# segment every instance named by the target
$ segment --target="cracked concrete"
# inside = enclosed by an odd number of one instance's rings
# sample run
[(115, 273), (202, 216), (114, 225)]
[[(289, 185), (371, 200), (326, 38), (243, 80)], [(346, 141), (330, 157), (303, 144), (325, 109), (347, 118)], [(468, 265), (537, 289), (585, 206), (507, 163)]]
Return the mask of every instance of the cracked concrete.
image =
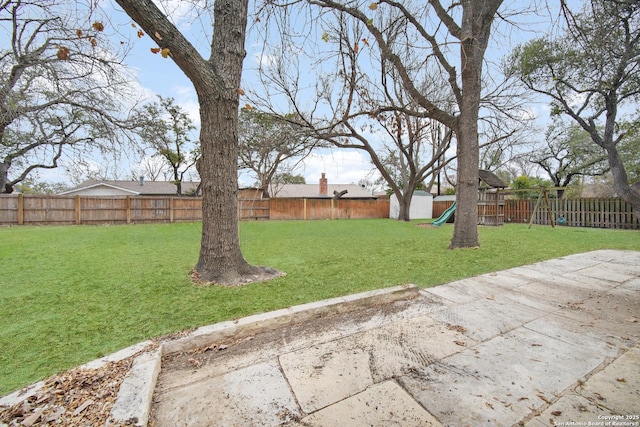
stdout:
[(152, 404), (151, 420), (154, 426), (243, 426), (266, 425), (307, 426), (409, 426), (524, 425), (534, 427), (611, 420), (610, 416), (640, 416), (640, 252), (605, 250), (569, 256), (472, 278), (420, 291), (416, 297), (376, 304), (374, 299), (356, 311), (334, 310), (299, 321), (280, 322), (272, 328), (248, 336), (222, 336), (179, 351), (165, 352)]

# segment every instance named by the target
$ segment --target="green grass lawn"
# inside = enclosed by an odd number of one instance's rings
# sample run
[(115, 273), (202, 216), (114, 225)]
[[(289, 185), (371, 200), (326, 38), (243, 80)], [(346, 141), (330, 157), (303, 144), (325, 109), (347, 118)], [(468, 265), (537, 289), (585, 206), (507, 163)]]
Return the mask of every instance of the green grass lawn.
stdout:
[(466, 277), (578, 252), (607, 248), (640, 250), (640, 232), (536, 226), (529, 230), (524, 224), (480, 228), (481, 248), (447, 251), (453, 228), (448, 224), (440, 228), (422, 228), (392, 220), (349, 220), (345, 221), (314, 221), (248, 222), (241, 225), (241, 241), (245, 257), (253, 264), (266, 265), (288, 272), (286, 277), (240, 288), (198, 287), (190, 283), (189, 274), (197, 259), (201, 226), (197, 223), (119, 226), (21, 227), (0, 229), (0, 391), (2, 395), (43, 378), (146, 339), (198, 326), (317, 300), (405, 283), (427, 287)]

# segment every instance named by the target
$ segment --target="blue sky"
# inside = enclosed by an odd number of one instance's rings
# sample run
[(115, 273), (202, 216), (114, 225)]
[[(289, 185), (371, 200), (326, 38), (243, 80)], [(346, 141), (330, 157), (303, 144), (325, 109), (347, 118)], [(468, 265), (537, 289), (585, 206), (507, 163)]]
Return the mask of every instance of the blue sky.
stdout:
[[(103, 11), (109, 18), (109, 24), (124, 37), (128, 37), (132, 42), (132, 50), (124, 61), (134, 72), (137, 79), (136, 90), (152, 101), (155, 93), (167, 97), (173, 97), (180, 106), (187, 111), (195, 122), (199, 123), (197, 99), (191, 83), (171, 60), (152, 54), (150, 49), (156, 46), (149, 37), (136, 38), (136, 30), (131, 26), (132, 22), (112, 0), (104, 0)], [(297, 172), (305, 176), (308, 183), (317, 183), (321, 173), (325, 172), (331, 183), (356, 183), (362, 179), (371, 178), (372, 166), (365, 152), (356, 150), (346, 151), (334, 149), (318, 152), (307, 159)], [(534, 17), (520, 17), (521, 28), (525, 31), (502, 27), (496, 32), (488, 53), (489, 58), (497, 60), (515, 45), (535, 36), (548, 25), (544, 20)], [(184, 2), (163, 0), (165, 8), (179, 28), (201, 52), (204, 56), (208, 56), (209, 36), (206, 26), (202, 21), (190, 17)], [(260, 46), (250, 33), (246, 44), (247, 54), (244, 64), (243, 84), (251, 85), (252, 71), (257, 69), (261, 55)], [(56, 181), (65, 181), (63, 169), (43, 175), (45, 179)], [(131, 167), (120, 165), (122, 173), (121, 179), (129, 179)], [(241, 184), (250, 185), (254, 180), (246, 175), (240, 175)], [(544, 105), (539, 105), (534, 113), (541, 115), (545, 114)], [(531, 5), (529, 1), (517, 3)], [(247, 101), (241, 98), (241, 106)]]

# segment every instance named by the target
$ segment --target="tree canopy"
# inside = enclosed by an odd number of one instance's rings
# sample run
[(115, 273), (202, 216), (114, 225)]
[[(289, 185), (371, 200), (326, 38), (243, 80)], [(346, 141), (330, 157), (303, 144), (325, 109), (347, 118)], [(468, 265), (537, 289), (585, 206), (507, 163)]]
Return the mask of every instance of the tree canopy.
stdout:
[(243, 107), (239, 112), (239, 153), (238, 168), (250, 170), (254, 174), (265, 197), (275, 196), (279, 182), (276, 177), (290, 176), (295, 167), (308, 156), (318, 143), (316, 139), (305, 135), (299, 131), (299, 127), (290, 121), (294, 117), (290, 115), (282, 118), (275, 115)]
[(601, 176), (609, 170), (606, 151), (602, 148), (592, 143), (590, 135), (575, 123), (568, 124), (557, 119), (547, 130), (545, 134), (545, 145), (530, 154), (532, 162), (540, 166), (546, 173), (555, 187), (566, 187), (576, 178), (582, 176)]
[[(478, 124), (481, 94), (483, 87), (483, 63), (493, 24), (503, 0), (478, 0), (447, 3), (436, 0), (430, 0), (426, 6), (422, 3), (385, 0), (374, 2), (341, 2), (329, 0), (308, 1), (309, 10), (301, 13), (303, 21), (293, 19), (297, 15), (288, 8), (282, 23), (278, 28), (287, 28), (275, 43), (285, 43), (268, 52), (278, 59), (263, 66), (263, 80), (269, 87), (261, 99), (268, 99), (268, 93), (286, 101), (300, 116), (300, 122), (315, 130), (317, 136), (342, 147), (353, 145), (368, 152), (377, 168), (384, 174), (384, 168), (368, 139), (369, 118), (375, 119), (384, 115), (391, 116), (396, 112), (423, 119), (433, 119), (452, 131), (456, 141), (458, 210), (463, 213), (457, 217), (450, 248), (474, 247), (479, 245), (477, 230), (477, 190), (479, 155)], [(307, 55), (307, 62), (317, 66), (308, 70), (302, 67), (301, 55)], [(300, 22), (311, 23), (307, 35), (300, 29)], [(298, 55), (285, 54), (293, 48)], [(430, 162), (424, 158), (421, 167)], [(295, 20), (296, 28), (288, 27)]]
[(564, 25), (557, 37), (549, 36), (533, 40), (517, 48), (512, 55), (508, 72), (516, 74), (530, 90), (546, 96), (551, 101), (552, 115), (565, 115), (588, 133), (593, 143), (605, 150), (613, 178), (615, 191), (624, 199), (631, 203), (636, 214), (640, 211), (640, 193), (630, 186), (627, 172), (619, 148), (630, 135), (629, 130), (637, 127), (640, 119), (637, 103), (640, 95), (640, 3), (635, 0), (622, 0), (616, 1), (594, 0), (584, 4), (581, 10), (575, 12), (563, 2)]
[(86, 24), (86, 16), (76, 16), (75, 3), (64, 0), (56, 1), (25, 1), (15, 0), (0, 3), (0, 75), (0, 192), (11, 192), (15, 185), (25, 180), (34, 170), (57, 168), (62, 157), (86, 154), (92, 151), (109, 152), (118, 140), (117, 130), (122, 128), (128, 108), (124, 105), (130, 92), (125, 68), (120, 64), (121, 56), (114, 46), (110, 46), (103, 24), (97, 20), (90, 24)]
[(177, 105), (173, 98), (158, 96), (158, 101), (144, 105), (136, 115), (137, 131), (141, 137), (144, 144), (150, 146), (164, 161), (171, 171), (172, 182), (176, 185), (178, 195), (182, 195), (182, 183), (187, 173), (196, 163), (199, 158), (200, 152), (198, 145), (192, 139), (192, 133), (196, 128), (192, 120), (184, 109)]

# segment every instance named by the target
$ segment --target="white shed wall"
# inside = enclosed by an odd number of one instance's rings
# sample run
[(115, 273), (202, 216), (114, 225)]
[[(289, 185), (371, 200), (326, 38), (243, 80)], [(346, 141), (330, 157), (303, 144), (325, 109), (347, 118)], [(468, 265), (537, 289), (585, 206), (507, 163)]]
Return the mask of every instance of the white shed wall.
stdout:
[[(420, 194), (414, 194), (412, 198), (410, 209), (410, 219), (427, 219), (432, 218), (433, 208), (433, 196), (428, 193), (421, 192)], [(390, 197), (390, 218), (397, 219), (399, 214), (400, 207), (396, 196), (393, 193)]]

